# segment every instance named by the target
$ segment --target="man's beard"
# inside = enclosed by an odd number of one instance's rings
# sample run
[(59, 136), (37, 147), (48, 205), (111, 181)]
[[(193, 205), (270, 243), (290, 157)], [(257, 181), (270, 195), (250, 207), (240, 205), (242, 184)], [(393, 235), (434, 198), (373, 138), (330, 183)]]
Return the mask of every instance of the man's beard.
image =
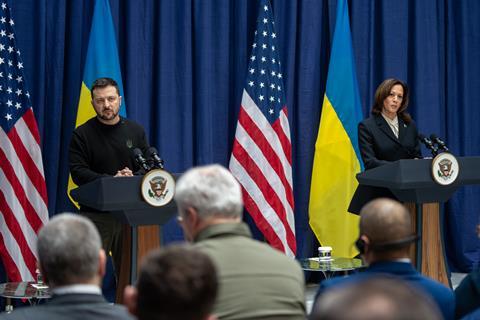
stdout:
[(104, 112), (100, 113), (97, 112), (97, 115), (100, 119), (108, 121), (111, 120), (115, 119), (118, 115), (119, 114), (119, 110), (116, 112), (115, 113), (112, 109), (112, 112), (110, 116), (106, 115)]

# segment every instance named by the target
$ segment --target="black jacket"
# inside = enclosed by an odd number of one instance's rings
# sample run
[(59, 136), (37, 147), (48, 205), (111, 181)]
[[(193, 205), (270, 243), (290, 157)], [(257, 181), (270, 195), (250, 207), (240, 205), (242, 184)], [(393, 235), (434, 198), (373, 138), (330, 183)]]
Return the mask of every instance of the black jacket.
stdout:
[(358, 126), (358, 135), (360, 152), (366, 169), (374, 168), (392, 161), (403, 159), (421, 158), (421, 154), (417, 128), (413, 120), (408, 124), (399, 118), (399, 139), (396, 138), (392, 130), (382, 115), (374, 115), (362, 121)]
[(0, 314), (0, 320), (6, 319), (17, 320), (23, 319), (50, 320), (69, 320), (73, 319), (84, 320), (97, 320), (109, 319), (130, 320), (134, 319), (128, 312), (124, 306), (118, 305), (112, 305), (105, 300), (102, 295), (92, 294), (65, 294), (63, 295), (55, 295), (45, 304), (36, 306), (26, 307), (15, 309), (12, 313), (8, 314), (4, 313)]

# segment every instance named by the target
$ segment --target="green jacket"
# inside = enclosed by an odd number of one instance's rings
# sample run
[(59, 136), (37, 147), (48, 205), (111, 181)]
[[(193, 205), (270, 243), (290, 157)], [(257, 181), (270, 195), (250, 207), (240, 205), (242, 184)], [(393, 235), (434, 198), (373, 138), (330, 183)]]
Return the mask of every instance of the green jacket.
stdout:
[(296, 261), (264, 243), (252, 239), (248, 226), (244, 223), (223, 223), (210, 226), (200, 232), (195, 239), (195, 246), (212, 258), (216, 266), (219, 277), (219, 291), (214, 311), (220, 320), (255, 319), (286, 319), (293, 320), (305, 318), (304, 275), (299, 265)]

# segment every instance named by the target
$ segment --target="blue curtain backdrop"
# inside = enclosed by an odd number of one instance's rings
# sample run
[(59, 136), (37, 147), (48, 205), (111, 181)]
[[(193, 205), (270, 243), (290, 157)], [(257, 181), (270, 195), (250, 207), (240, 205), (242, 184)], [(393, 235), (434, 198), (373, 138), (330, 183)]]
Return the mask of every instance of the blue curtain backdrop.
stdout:
[[(159, 149), (170, 172), (182, 172), (194, 165), (213, 163), (228, 164), (257, 12), (257, 0), (110, 0), (115, 24), (129, 117), (144, 125), (151, 144)], [(480, 90), (480, 19), (480, 2), (475, 0), (372, 1), (368, 0), (349, 1), (353, 42), (364, 115), (368, 115), (375, 87), (386, 77), (396, 77), (406, 80), (412, 91), (410, 111), (418, 124), (420, 131), (426, 134), (434, 133), (444, 138), (457, 156), (480, 155), (480, 115), (477, 96)], [(74, 125), (94, 0), (9, 0), (15, 22), (18, 44), (22, 52), (28, 81), (41, 134), (50, 214), (73, 209), (66, 198), (68, 145)], [(308, 203), (314, 147), (320, 117), (335, 18), (336, 0), (272, 0), (281, 53), (292, 134), (296, 227), (299, 256), (310, 256), (317, 244), (308, 224)], [(445, 229), (448, 259), (453, 270), (469, 271), (478, 261), (479, 243), (474, 231), (480, 209), (480, 188), (475, 186), (461, 188), (445, 207)], [(179, 229), (172, 220), (165, 229), (164, 242), (183, 238)]]

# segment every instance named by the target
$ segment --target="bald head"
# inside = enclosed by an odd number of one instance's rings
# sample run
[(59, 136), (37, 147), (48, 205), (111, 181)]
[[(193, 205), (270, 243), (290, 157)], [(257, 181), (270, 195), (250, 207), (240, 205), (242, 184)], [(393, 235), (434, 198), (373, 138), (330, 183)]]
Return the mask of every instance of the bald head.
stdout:
[(402, 320), (408, 319), (411, 320), (416, 319), (420, 320), (435, 319), (441, 319), (442, 317), (437, 307), (430, 297), (421, 292), (414, 287), (399, 279), (378, 275), (375, 277), (367, 277), (358, 281), (354, 281), (333, 287), (325, 291), (318, 299), (313, 308), (310, 318), (312, 320)]
[(400, 203), (394, 200), (385, 198), (379, 198), (367, 203), (362, 209), (360, 213), (360, 234), (366, 235), (372, 243), (381, 243), (392, 242), (410, 237), (413, 235), (410, 215), (407, 209)]

